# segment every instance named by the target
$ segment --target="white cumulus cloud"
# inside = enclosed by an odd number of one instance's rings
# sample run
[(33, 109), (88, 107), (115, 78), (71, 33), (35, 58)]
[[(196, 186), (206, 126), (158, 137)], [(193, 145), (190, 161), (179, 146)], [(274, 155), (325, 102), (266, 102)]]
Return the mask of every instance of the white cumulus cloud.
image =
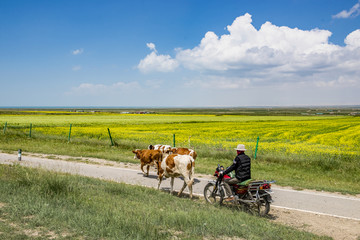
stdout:
[(349, 11), (345, 10), (342, 11), (337, 14), (332, 16), (334, 18), (344, 18), (355, 17), (359, 15), (360, 13), (360, 0), (355, 4)]
[(146, 44), (149, 49), (156, 52), (156, 48), (154, 43), (148, 43)]
[(299, 68), (303, 68), (307, 65), (312, 65), (314, 61), (308, 61), (315, 56), (323, 55), (337, 48), (337, 47), (328, 43), (328, 39), (331, 35), (330, 31), (315, 29), (306, 31), (295, 28), (281, 27), (276, 26), (269, 22), (264, 23), (258, 31), (252, 24), (251, 14), (246, 14), (235, 19), (232, 25), (226, 27), (230, 34), (225, 34), (219, 37), (214, 32), (207, 32), (197, 47), (190, 49), (179, 51), (176, 58), (189, 69), (199, 69), (220, 70), (225, 71), (233, 69), (245, 69), (257, 67), (266, 68), (282, 67), (284, 70), (295, 71)]
[(359, 48), (360, 46), (360, 29), (359, 29), (357, 30), (356, 30), (349, 34), (346, 38), (344, 42), (346, 43), (348, 47), (353, 48)]
[(170, 72), (174, 70), (178, 67), (179, 63), (174, 59), (172, 59), (170, 55), (158, 55), (154, 43), (147, 43), (147, 47), (153, 51), (145, 57), (145, 58), (141, 60), (137, 67), (141, 71), (146, 73), (147, 72), (157, 71), (162, 72)]
[[(190, 49), (176, 49), (176, 55), (173, 59), (170, 55), (159, 55), (155, 50), (155, 45), (148, 45), (152, 52), (139, 62), (138, 68), (143, 72), (158, 71), (163, 72), (173, 70), (180, 66), (199, 73), (213, 76), (223, 83), (223, 86), (228, 86), (241, 88), (246, 82), (246, 86), (257, 85), (282, 85), (291, 83), (303, 85), (307, 83), (312, 86), (329, 86), (360, 85), (359, 79), (355, 76), (360, 75), (360, 30), (356, 30), (348, 35), (345, 40), (346, 46), (341, 46), (330, 43), (328, 38), (332, 35), (331, 31), (318, 29), (306, 30), (284, 26), (277, 26), (267, 21), (257, 30), (252, 24), (252, 16), (247, 13), (235, 19), (233, 23), (227, 27), (228, 33), (220, 36), (211, 31), (207, 32), (198, 45)], [(198, 81), (190, 81), (188, 85), (193, 85), (197, 82), (199, 86), (215, 86), (213, 78), (208, 78), (208, 84), (204, 84), (204, 80)]]

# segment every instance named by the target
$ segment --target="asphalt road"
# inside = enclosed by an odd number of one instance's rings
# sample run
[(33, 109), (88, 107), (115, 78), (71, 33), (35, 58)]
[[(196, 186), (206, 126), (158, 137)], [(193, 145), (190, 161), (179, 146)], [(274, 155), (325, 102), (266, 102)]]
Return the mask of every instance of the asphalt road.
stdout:
[[(9, 164), (18, 163), (25, 166), (35, 167), (81, 175), (131, 184), (157, 188), (158, 183), (156, 173), (151, 171), (149, 177), (144, 177), (139, 166), (139, 170), (92, 164), (75, 162), (70, 161), (56, 160), (26, 156), (22, 156), (22, 160), (18, 162), (18, 156), (13, 154), (0, 153), (0, 163), (5, 164)], [(344, 196), (335, 194), (307, 191), (298, 191), (277, 187), (273, 187), (273, 193), (272, 195), (274, 202), (271, 207), (275, 207), (332, 216), (360, 221), (360, 198)], [(195, 178), (193, 189), (194, 194), (202, 195), (204, 187), (210, 179), (200, 178)], [(183, 181), (177, 177), (174, 183), (174, 188), (177, 192), (182, 187)], [(170, 179), (165, 179), (161, 185), (160, 189), (170, 189)], [(187, 187), (183, 192), (188, 193)]]

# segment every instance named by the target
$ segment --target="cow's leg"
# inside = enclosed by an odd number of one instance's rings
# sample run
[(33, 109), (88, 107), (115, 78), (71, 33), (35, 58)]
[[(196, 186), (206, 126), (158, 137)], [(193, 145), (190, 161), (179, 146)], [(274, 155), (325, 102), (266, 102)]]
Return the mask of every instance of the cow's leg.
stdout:
[(158, 178), (159, 180), (159, 176), (163, 174), (161, 174), (162, 171), (161, 170), (160, 163), (157, 163), (157, 172)]
[(170, 181), (171, 188), (170, 192), (172, 195), (173, 191), (174, 179), (174, 178), (175, 177), (171, 177), (171, 183)]
[(188, 189), (189, 187), (189, 194), (191, 199), (192, 197), (192, 190), (193, 180), (194, 179), (190, 180), (191, 181), (187, 183)]
[(149, 176), (149, 171), (150, 165), (147, 165), (147, 175), (145, 176)]
[(179, 196), (185, 188), (186, 186), (187, 185), (189, 189), (189, 194), (191, 199), (192, 197), (192, 187), (194, 180), (192, 176), (190, 179), (189, 175), (188, 177), (184, 177), (184, 184), (180, 192), (179, 191)]
[(144, 176), (145, 174), (145, 173), (143, 169), (143, 168), (145, 164), (142, 162), (141, 163), (141, 169), (143, 173)]
[(163, 175), (161, 174), (159, 174), (158, 179), (159, 179), (158, 182), (158, 191), (162, 180)]
[(184, 183), (183, 186), (179, 192), (178, 195), (179, 197), (181, 195), (187, 184), (186, 183), (184, 179)]
[(159, 165), (160, 165), (158, 160), (157, 162), (156, 160), (156, 164), (157, 174), (159, 177)]
[(192, 176), (191, 175), (190, 180), (187, 184), (189, 189), (190, 194), (190, 198), (192, 198), (192, 191), (193, 191), (192, 187), (194, 183), (194, 176)]

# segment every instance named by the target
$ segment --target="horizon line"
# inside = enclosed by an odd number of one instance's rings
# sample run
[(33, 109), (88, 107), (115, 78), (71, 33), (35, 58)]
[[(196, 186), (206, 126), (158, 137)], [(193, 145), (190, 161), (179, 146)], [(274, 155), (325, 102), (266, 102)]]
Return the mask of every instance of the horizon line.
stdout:
[(329, 107), (352, 108), (360, 108), (360, 104), (348, 104), (330, 105), (332, 104), (327, 105), (323, 105), (274, 105), (250, 106), (252, 105), (246, 106), (0, 106), (0, 109), (71, 109), (75, 108), (94, 109), (139, 109), (143, 108), (158, 109), (172, 109), (177, 108), (190, 109), (223, 108), (223, 109), (230, 108), (307, 108), (320, 107), (324, 108)]

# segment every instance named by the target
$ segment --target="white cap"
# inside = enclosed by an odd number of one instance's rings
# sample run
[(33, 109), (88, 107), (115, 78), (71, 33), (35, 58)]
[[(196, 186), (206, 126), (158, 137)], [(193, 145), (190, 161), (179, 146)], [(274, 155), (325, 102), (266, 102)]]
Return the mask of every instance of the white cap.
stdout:
[(246, 151), (245, 146), (246, 145), (240, 144), (236, 147), (238, 148), (235, 148), (235, 150), (240, 151)]

